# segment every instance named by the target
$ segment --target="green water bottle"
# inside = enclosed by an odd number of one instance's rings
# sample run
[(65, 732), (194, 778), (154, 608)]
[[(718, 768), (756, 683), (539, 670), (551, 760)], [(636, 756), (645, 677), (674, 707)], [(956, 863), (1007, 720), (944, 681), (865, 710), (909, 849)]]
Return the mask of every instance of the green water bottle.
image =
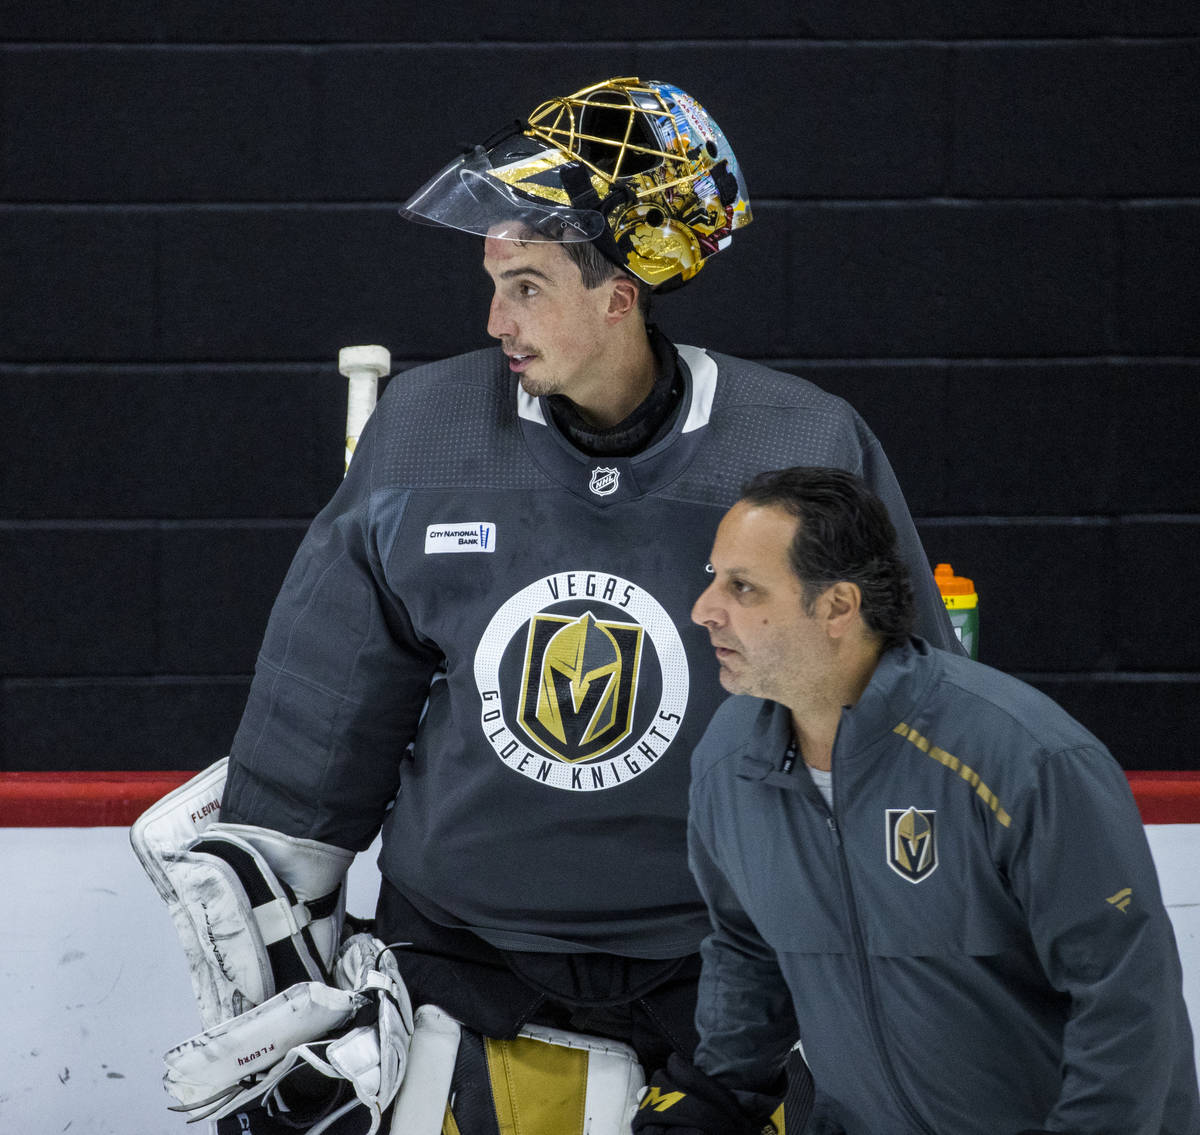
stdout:
[(950, 617), (955, 633), (971, 658), (977, 661), (979, 630), (978, 597), (972, 579), (955, 575), (950, 563), (939, 563), (935, 568), (934, 577)]

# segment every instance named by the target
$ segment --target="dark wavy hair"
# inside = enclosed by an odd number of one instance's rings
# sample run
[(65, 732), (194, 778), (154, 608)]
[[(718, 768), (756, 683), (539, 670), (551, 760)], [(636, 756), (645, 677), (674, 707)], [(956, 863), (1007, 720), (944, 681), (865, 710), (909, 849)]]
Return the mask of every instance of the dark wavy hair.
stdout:
[[(634, 283), (638, 290), (637, 307), (645, 322), (649, 322), (650, 307), (653, 290), (649, 285), (604, 255), (594, 242), (585, 240), (571, 241), (555, 241), (551, 243), (559, 243), (569, 258), (579, 269), (584, 286), (590, 290), (598, 287), (614, 277), (623, 277)], [(519, 227), (528, 231), (531, 243), (545, 239), (534, 226), (524, 224)], [(515, 243), (524, 243), (519, 239)]]
[(806, 611), (811, 614), (817, 597), (836, 581), (855, 583), (862, 595), (861, 610), (866, 626), (881, 639), (885, 648), (902, 644), (912, 632), (914, 620), (913, 592), (907, 566), (900, 556), (895, 529), (884, 506), (861, 479), (841, 469), (802, 466), (758, 474), (743, 487), (741, 500), (754, 505), (779, 507), (800, 521), (789, 549), (789, 561), (802, 586)]
[(652, 291), (649, 285), (607, 258), (592, 241), (572, 241), (563, 243), (562, 248), (579, 268), (585, 287), (594, 289), (613, 277), (624, 276), (638, 287), (638, 307), (644, 319), (648, 321)]

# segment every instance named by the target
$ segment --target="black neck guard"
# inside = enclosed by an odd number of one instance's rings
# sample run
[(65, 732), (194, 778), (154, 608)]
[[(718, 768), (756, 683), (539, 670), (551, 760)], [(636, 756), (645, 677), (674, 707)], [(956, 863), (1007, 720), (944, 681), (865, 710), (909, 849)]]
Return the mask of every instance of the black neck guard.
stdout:
[(652, 348), (657, 362), (657, 376), (651, 391), (639, 406), (623, 420), (610, 428), (599, 429), (586, 422), (573, 403), (564, 395), (550, 395), (545, 401), (558, 428), (576, 448), (591, 456), (630, 456), (644, 451), (669, 430), (682, 399), (683, 383), (673, 345), (652, 324), (648, 329)]

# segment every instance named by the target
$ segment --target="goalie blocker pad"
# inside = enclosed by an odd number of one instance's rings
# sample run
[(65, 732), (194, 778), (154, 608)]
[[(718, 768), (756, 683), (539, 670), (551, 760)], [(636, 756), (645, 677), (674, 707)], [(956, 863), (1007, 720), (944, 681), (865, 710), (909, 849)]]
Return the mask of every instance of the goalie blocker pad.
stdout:
[(354, 853), (317, 841), (301, 839), (256, 826), (224, 823), (218, 817), (227, 761), (220, 761), (153, 805), (130, 827), (133, 849), (167, 905), (186, 955), (203, 1025), (208, 1029), (261, 1004), (286, 987), (301, 982), (329, 982), (329, 966), (336, 953), (345, 912), (343, 881)]

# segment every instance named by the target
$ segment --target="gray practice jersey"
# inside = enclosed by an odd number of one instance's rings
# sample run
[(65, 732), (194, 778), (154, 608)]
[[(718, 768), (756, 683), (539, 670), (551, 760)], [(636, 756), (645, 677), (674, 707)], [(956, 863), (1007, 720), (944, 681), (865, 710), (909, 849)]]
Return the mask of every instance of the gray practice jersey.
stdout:
[(690, 624), (689, 611), (708, 581), (706, 563), (717, 523), (751, 474), (797, 464), (833, 465), (861, 474), (889, 508), (914, 575), (921, 633), (953, 649), (955, 638), (899, 489), (879, 444), (851, 407), (802, 380), (735, 359), (680, 347), (685, 398), (668, 436), (632, 458), (591, 458), (571, 446), (538, 402), (519, 390), (499, 349), (485, 350), (407, 371), (391, 382), (367, 426), (345, 482), (311, 526), (276, 601), (231, 759), (222, 817), (362, 850), (383, 824), (382, 872), (415, 906), (439, 924), (469, 928), (498, 947), (542, 951), (600, 950), (632, 957), (665, 958), (695, 952), (708, 927), (704, 907), (685, 863), (689, 756), (723, 694), (705, 631)]

